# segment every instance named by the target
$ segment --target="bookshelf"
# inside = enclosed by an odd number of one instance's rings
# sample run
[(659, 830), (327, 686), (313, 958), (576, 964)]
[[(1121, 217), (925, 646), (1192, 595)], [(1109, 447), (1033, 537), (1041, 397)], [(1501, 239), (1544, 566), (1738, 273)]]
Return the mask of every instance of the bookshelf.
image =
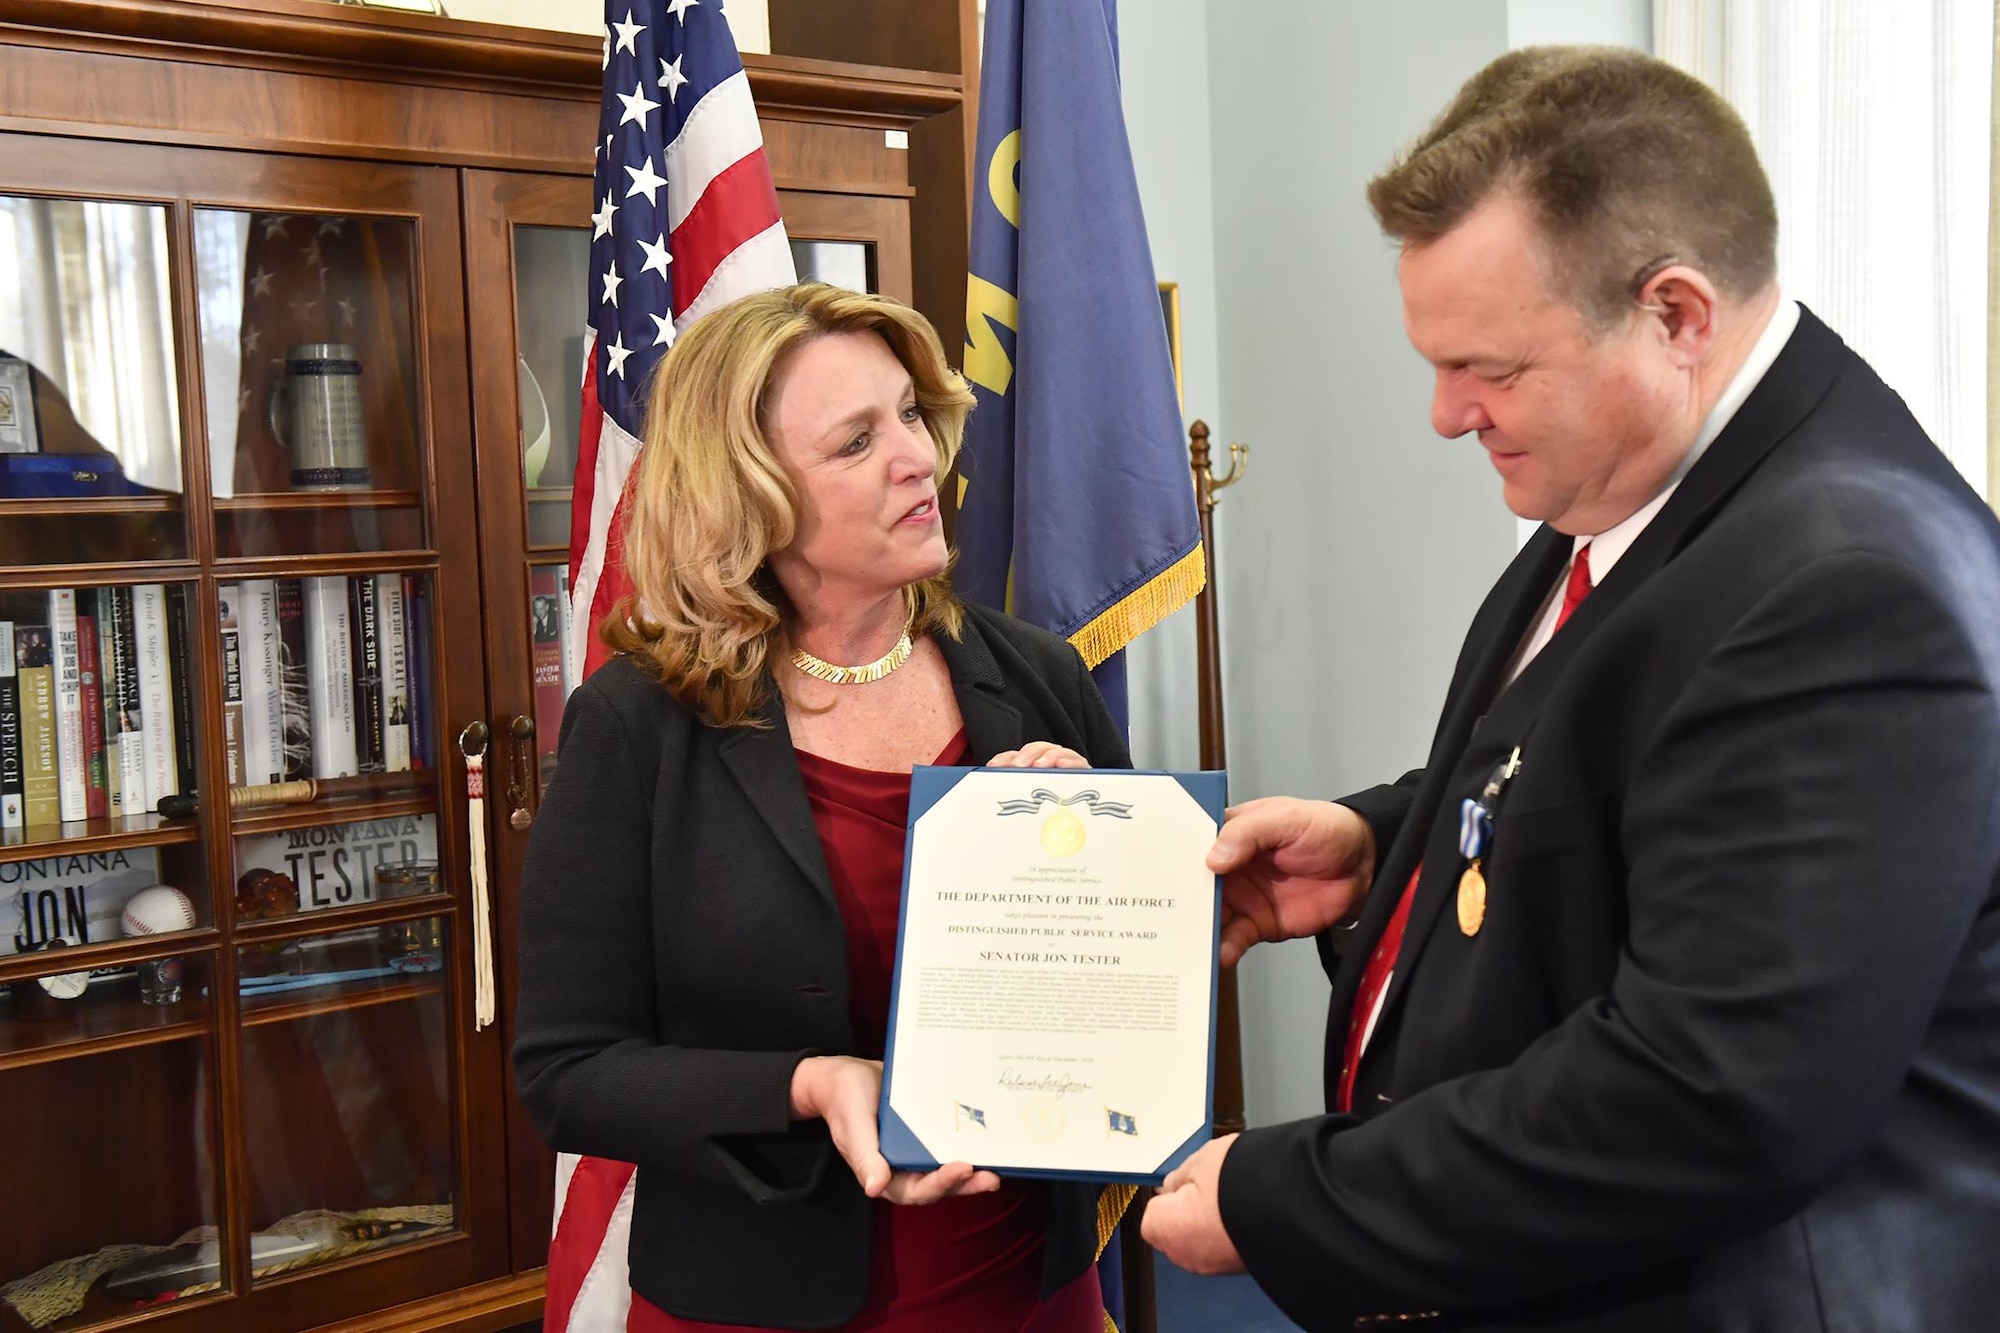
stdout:
[[(517, 880), (575, 665), (560, 650), (587, 271), (600, 44), (594, 39), (289, 0), (22, 0), (0, 23), (0, 623), (43, 628), (69, 602), (96, 627), (95, 708), (87, 707), (81, 621), (69, 745), (83, 763), (83, 818), (0, 827), (0, 1133), (10, 1145), (0, 1204), (0, 1332), (140, 1327), (169, 1333), (514, 1329), (539, 1317), (554, 1165), (513, 1096), (509, 1056)], [(787, 24), (782, 54), (746, 58), (785, 217), (801, 256), (919, 304), (949, 331), (964, 285), (964, 44), (973, 4), (912, 6), (907, 26), (946, 25), (936, 69), (817, 46), (809, 28)], [(500, 1021), (476, 1024), (476, 923), (462, 730), (487, 730), (486, 826)], [(188, 917), (128, 929), (123, 911), (155, 884), (178, 893)], [(122, 641), (121, 607), (172, 603), (180, 626)], [(126, 783), (127, 737), (149, 745), (155, 716), (173, 721), (173, 745)], [(225, 800), (269, 781), (349, 781), (302, 799)]]

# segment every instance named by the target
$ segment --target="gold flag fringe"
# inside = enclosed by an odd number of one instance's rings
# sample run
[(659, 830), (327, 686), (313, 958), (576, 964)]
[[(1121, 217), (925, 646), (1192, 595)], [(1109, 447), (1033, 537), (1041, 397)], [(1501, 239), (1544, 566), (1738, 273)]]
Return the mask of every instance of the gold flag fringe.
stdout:
[(1206, 585), (1207, 575), (1202, 547), (1198, 542), (1186, 555), (1067, 637), (1092, 669), (1193, 599)]

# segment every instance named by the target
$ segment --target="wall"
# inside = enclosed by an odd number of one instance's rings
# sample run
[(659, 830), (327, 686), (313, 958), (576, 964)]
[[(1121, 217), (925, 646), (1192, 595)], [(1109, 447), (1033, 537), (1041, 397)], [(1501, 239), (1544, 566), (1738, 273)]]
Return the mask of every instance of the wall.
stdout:
[[(1516, 543), (1494, 479), (1472, 445), (1439, 440), (1428, 427), (1429, 370), (1403, 340), (1392, 250), (1379, 236), (1361, 198), (1366, 181), (1427, 123), (1465, 77), (1507, 48), (1552, 40), (1648, 44), (1651, 0), (1414, 0), (1393, 6), (1311, 0), (1156, 0), (1119, 6), (1128, 127), (1158, 275), (1183, 284), (1185, 414), (1253, 447), (1246, 481), (1224, 494), (1217, 516), (1232, 796), (1335, 796), (1420, 763), (1466, 622)], [(1257, 1125), (1318, 1113), (1327, 985), (1310, 944), (1301, 942), (1252, 951), (1241, 973), (1248, 1120)], [(1196, 752), (1191, 616), (1184, 613), (1132, 649), (1134, 757), (1142, 764), (1192, 766)]]
[[(451, 18), (597, 35), (604, 31), (605, 9), (602, 0), (444, 0), (445, 11)], [(768, 52), (769, 48), (768, 21), (765, 0), (729, 0), (725, 8), (741, 51)]]

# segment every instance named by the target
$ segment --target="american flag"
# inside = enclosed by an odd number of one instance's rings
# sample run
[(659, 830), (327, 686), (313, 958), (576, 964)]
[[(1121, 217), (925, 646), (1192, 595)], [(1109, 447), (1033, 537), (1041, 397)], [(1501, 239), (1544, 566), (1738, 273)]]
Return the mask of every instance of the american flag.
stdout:
[(609, 655), (595, 631), (628, 587), (619, 556), (622, 496), (637, 455), (646, 388), (677, 331), (707, 312), (748, 293), (794, 282), (795, 271), (746, 75), (719, 0), (607, 0), (603, 92), (594, 178), (588, 348), (570, 544), (573, 596), (580, 611), (572, 624), (571, 658), (593, 671)]
[[(794, 281), (795, 271), (746, 76), (720, 0), (607, 0), (604, 81), (596, 159), (582, 424), (573, 500), (570, 563), (576, 606), (570, 650), (588, 673), (609, 655), (595, 629), (629, 587), (619, 556), (623, 493), (638, 453), (646, 388), (676, 333), (701, 315), (744, 294)], [(626, 1262), (634, 1168), (627, 1163), (563, 1154), (557, 1164), (554, 1232), (549, 1254), (545, 1327), (550, 1333), (623, 1333), (631, 1302)]]

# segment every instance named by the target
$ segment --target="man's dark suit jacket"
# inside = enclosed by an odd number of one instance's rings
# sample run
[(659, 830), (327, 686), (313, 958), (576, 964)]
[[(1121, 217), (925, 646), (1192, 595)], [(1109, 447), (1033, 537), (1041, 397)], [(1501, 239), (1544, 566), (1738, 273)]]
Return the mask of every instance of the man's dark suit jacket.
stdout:
[[(558, 769), (537, 818), (524, 873), (516, 1073), (520, 1094), (541, 1133), (555, 1149), (638, 1163), (629, 1255), (632, 1288), (670, 1313), (700, 1320), (791, 1328), (836, 1327), (857, 1313), (868, 1290), (871, 1207), (819, 1121), (789, 1121), (792, 1070), (808, 1054), (854, 1054), (844, 929), (777, 693), (772, 690), (763, 728), (710, 728), (624, 657), (595, 672), (573, 695), (565, 716)], [(1055, 741), (1106, 767), (1129, 767), (1127, 748), (1077, 653), (1059, 637), (974, 606), (957, 643), (940, 636), (974, 764), (1036, 739)], [(1050, 1186), (1044, 1294), (1084, 1273), (1095, 1255), (1095, 1189), (1087, 1185)]]
[[(1409, 875), (1424, 866), (1405, 941), (1348, 1115), (1247, 1132), (1225, 1160), (1219, 1198), (1226, 1227), (1258, 1282), (1309, 1331), (1379, 1326), (1375, 1315), (1443, 1313), (1396, 1326), (1660, 1333), (1985, 1333), (2000, 1322), (2000, 526), (1869, 368), (1808, 312), (1773, 367), (1668, 502), (1545, 650), (1503, 691), (1500, 677), (1567, 561), (1572, 541), (1544, 527), (1505, 573), (1470, 626), (1426, 768), (1347, 801), (1372, 822), (1380, 855), (1374, 890), (1348, 945), (1322, 951), (1334, 980), (1327, 1040), (1329, 1101), (1360, 973)], [(1522, 762), (1495, 821), (1484, 928), (1468, 938), (1456, 920), (1458, 807), (1519, 744)]]

